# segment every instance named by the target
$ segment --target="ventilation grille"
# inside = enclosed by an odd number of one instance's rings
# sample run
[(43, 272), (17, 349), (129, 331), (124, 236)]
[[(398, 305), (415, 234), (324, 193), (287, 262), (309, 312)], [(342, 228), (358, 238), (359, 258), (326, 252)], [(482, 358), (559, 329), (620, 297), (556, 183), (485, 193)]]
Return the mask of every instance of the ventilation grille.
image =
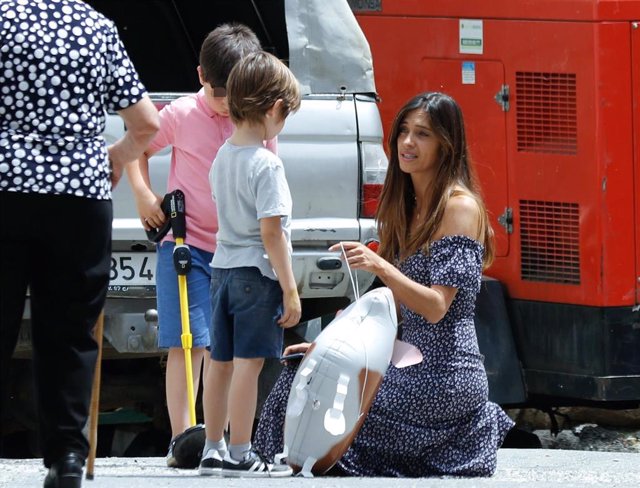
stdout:
[(517, 147), (518, 151), (541, 153), (566, 154), (571, 155), (577, 153), (576, 74), (521, 72), (516, 72), (516, 110), (517, 132)]
[(568, 284), (580, 284), (579, 227), (579, 204), (571, 203), (520, 200), (521, 237), (521, 276), (522, 280)]

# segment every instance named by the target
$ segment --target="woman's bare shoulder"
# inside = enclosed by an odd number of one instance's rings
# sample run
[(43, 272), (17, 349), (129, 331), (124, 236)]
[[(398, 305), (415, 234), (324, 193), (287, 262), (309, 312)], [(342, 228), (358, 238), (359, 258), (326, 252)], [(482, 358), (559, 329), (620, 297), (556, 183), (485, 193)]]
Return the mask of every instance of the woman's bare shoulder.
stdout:
[(437, 233), (439, 238), (449, 235), (463, 235), (474, 239), (478, 239), (481, 221), (480, 216), (480, 207), (476, 199), (471, 193), (460, 191), (454, 194), (447, 202), (440, 228)]

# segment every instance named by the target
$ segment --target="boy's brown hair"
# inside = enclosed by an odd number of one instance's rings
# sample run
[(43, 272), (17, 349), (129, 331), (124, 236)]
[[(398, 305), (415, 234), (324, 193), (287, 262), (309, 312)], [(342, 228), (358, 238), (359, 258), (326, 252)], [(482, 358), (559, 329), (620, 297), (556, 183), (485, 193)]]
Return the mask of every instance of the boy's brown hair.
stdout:
[(301, 104), (299, 85), (297, 79), (285, 64), (272, 54), (261, 51), (246, 56), (237, 63), (230, 73), (226, 88), (230, 117), (234, 123), (247, 122), (252, 123), (261, 123), (266, 113), (278, 100), (283, 100), (281, 117), (285, 118), (291, 113), (297, 111)]
[(239, 23), (227, 23), (219, 26), (209, 33), (203, 42), (200, 50), (199, 63), (202, 70), (203, 77), (212, 87), (221, 88), (225, 87), (230, 72), (237, 62), (244, 56), (261, 50), (261, 44), (255, 33), (248, 27)]

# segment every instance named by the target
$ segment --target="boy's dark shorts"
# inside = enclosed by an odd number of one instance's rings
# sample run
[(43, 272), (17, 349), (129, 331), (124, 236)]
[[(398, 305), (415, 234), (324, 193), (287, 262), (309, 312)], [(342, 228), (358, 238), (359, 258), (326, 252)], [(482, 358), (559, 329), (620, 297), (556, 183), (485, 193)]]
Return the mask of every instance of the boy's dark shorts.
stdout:
[(231, 361), (234, 357), (243, 358), (271, 358), (279, 357), (283, 348), (283, 329), (276, 323), (282, 314), (282, 291), (278, 282), (263, 276), (258, 268), (252, 267), (225, 269), (213, 268), (211, 280), (211, 299), (212, 313), (211, 336), (211, 358), (217, 361)]

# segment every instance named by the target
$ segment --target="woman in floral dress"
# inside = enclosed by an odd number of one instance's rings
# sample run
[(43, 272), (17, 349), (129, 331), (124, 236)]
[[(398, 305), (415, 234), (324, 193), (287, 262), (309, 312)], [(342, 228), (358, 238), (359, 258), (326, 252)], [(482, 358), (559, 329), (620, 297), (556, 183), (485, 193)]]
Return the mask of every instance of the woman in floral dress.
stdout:
[[(479, 351), (473, 320), (476, 296), (480, 289), (482, 270), (491, 263), (493, 256), (493, 234), (468, 156), (462, 114), (456, 102), (446, 94), (430, 92), (418, 95), (406, 103), (396, 116), (389, 140), (390, 162), (376, 218), (381, 245), (377, 254), (358, 242), (342, 242), (350, 268), (373, 272), (392, 290), (401, 316), (401, 339), (419, 349), (424, 359), (416, 365), (400, 368), (390, 366), (363, 425), (351, 446), (338, 462), (333, 473), (357, 476), (490, 476), (495, 472), (497, 451), (513, 423), (499, 407), (488, 400), (488, 384), (482, 356)], [(283, 426), (289, 391), (296, 369), (287, 366), (264, 405), (254, 444), (268, 458), (283, 450)], [(288, 347), (286, 353), (305, 351), (308, 343)], [(341, 250), (339, 243), (330, 250)]]

